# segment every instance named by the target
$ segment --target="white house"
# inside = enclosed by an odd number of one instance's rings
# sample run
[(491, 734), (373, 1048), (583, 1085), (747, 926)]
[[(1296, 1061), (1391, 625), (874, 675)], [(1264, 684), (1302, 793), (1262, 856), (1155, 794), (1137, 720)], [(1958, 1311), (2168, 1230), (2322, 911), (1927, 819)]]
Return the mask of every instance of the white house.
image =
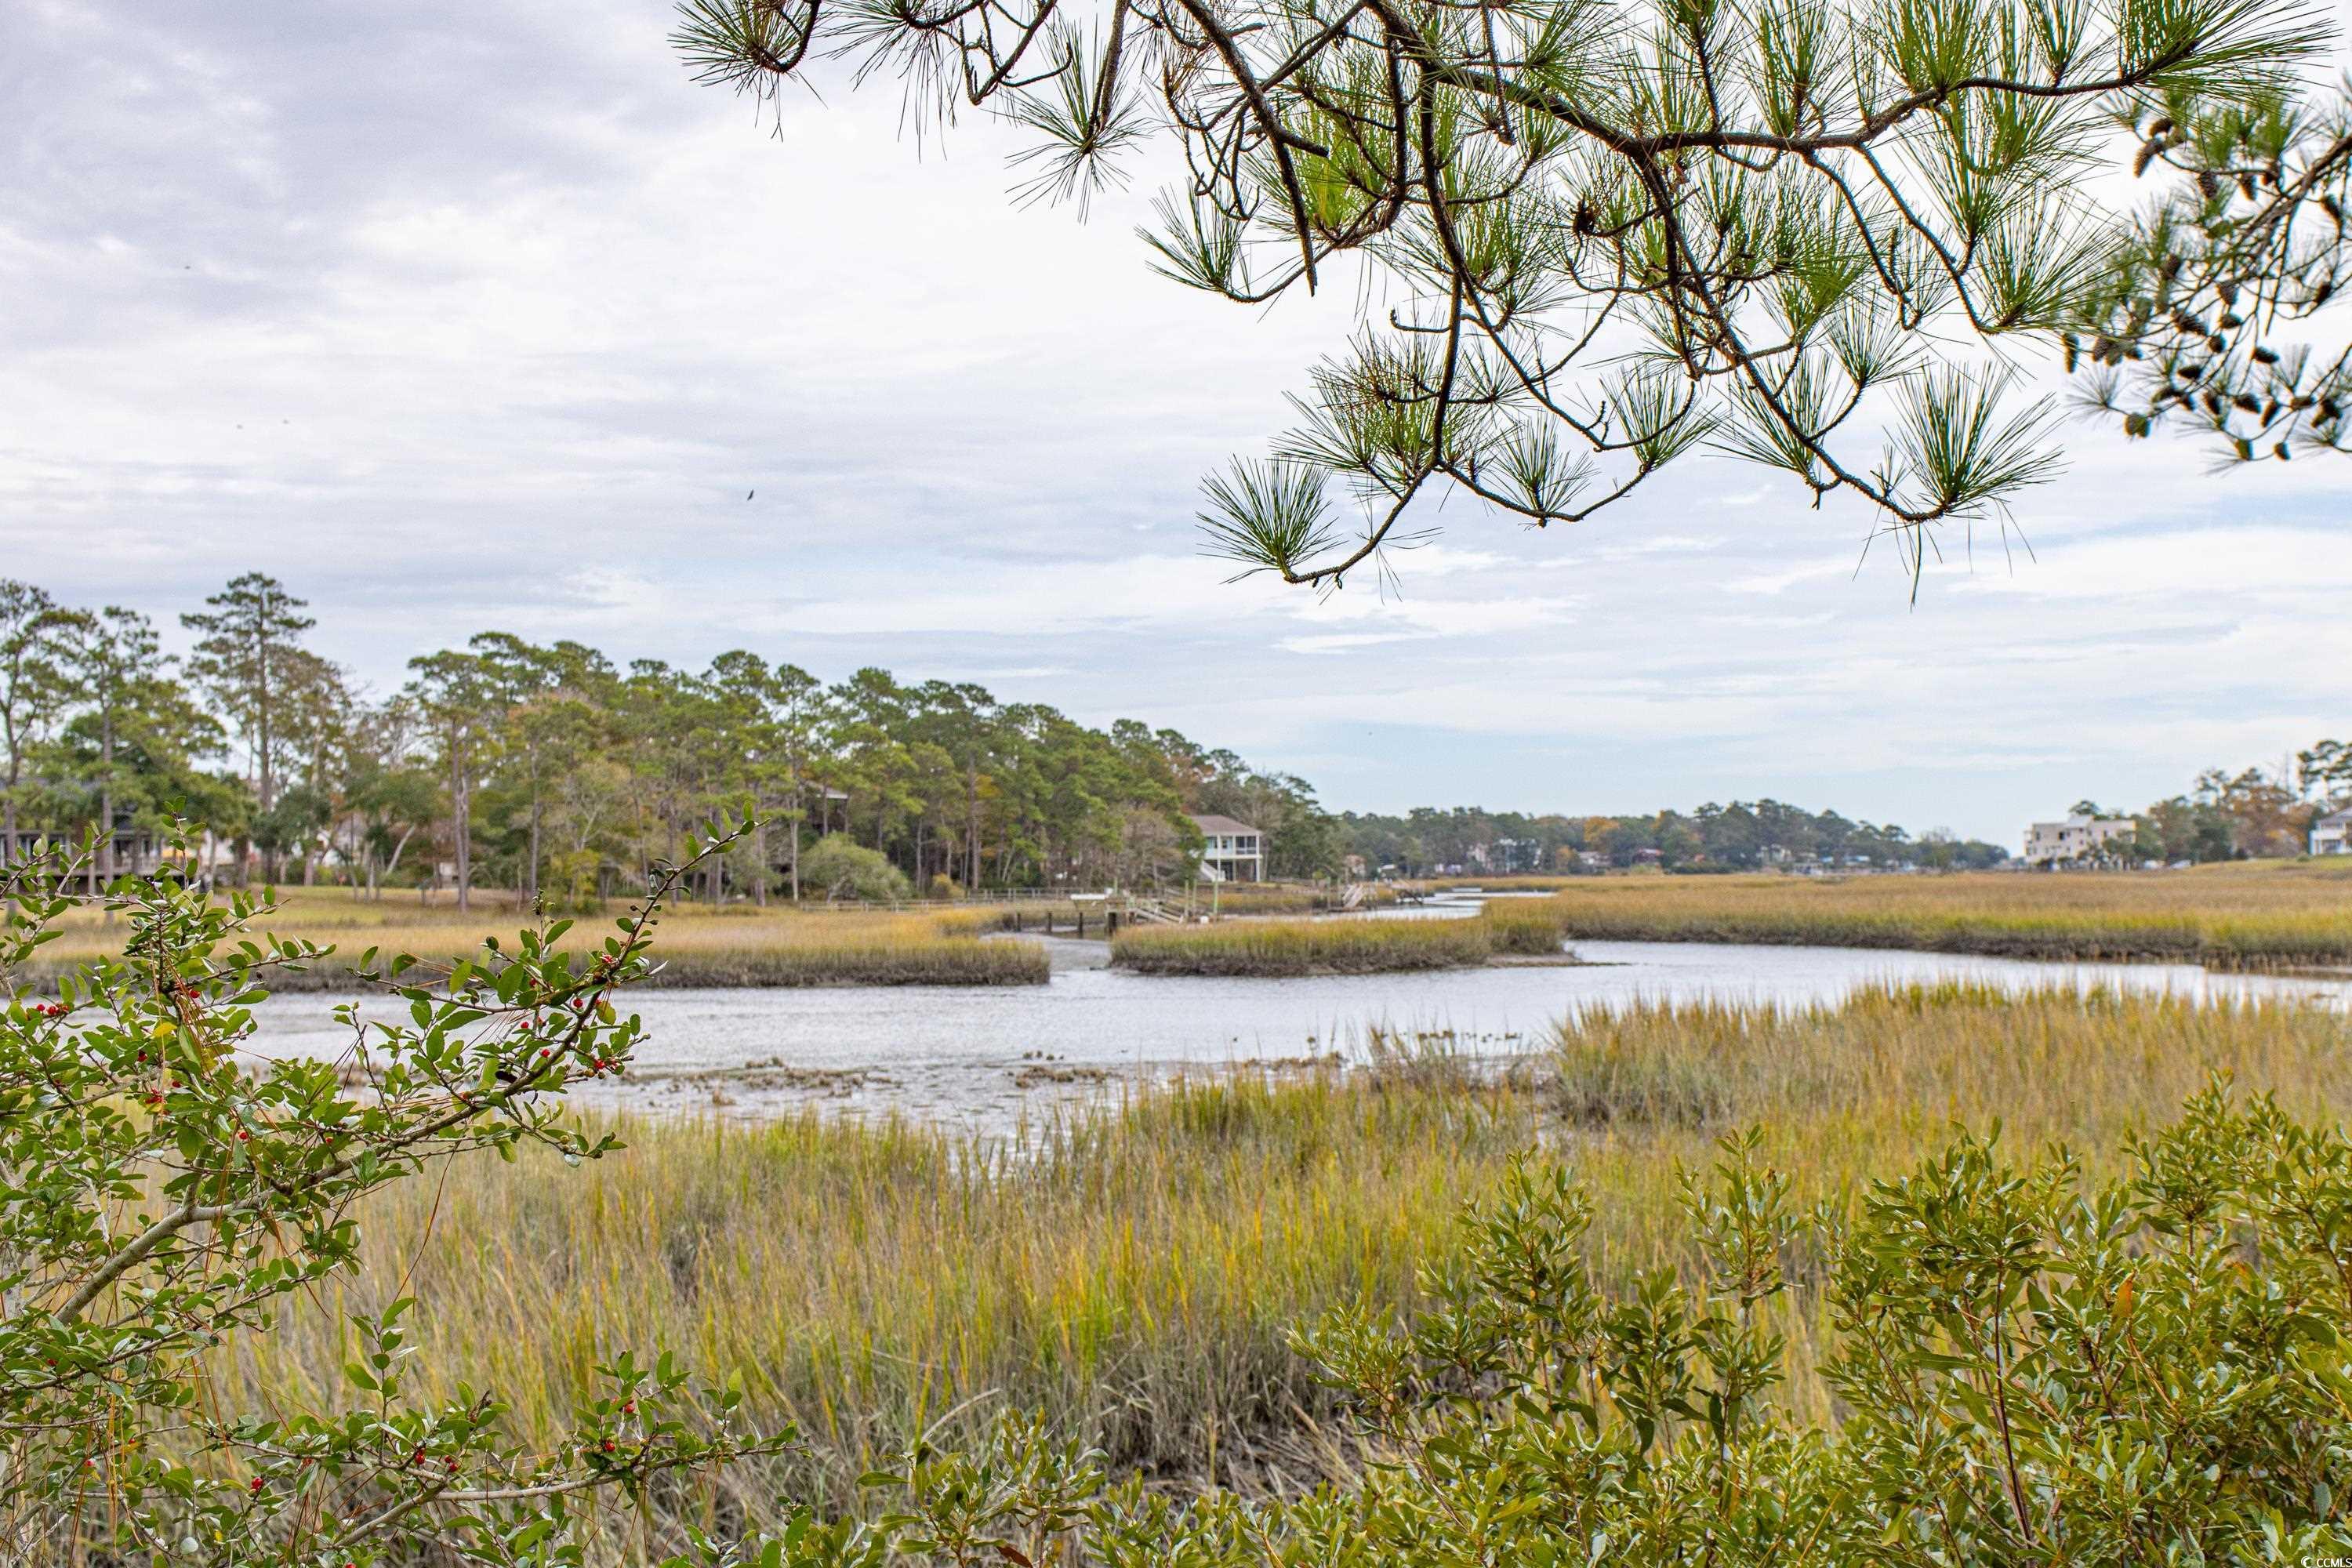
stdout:
[(2136, 837), (2137, 827), (2136, 817), (2101, 818), (2075, 813), (2062, 821), (2033, 824), (2025, 837), (2023, 860), (2030, 865), (2048, 865), (2108, 858), (2107, 846), (2111, 841)]
[(1190, 818), (1206, 840), (1202, 855), (1202, 869), (1215, 873), (1215, 880), (1255, 882), (1265, 879), (1264, 839), (1259, 828), (1224, 816), (1193, 816)]
[(2309, 838), (2309, 853), (2314, 856), (2352, 854), (2352, 808), (2347, 808), (2321, 816), (2313, 824)]

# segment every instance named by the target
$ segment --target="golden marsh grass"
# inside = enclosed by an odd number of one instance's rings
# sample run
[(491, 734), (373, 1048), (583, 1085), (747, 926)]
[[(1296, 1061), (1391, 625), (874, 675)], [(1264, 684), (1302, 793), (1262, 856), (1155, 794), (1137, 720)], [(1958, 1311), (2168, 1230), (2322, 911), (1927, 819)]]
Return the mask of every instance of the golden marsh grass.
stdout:
[(1564, 914), (1545, 899), (1492, 902), (1475, 917), (1388, 920), (1338, 918), (1298, 921), (1238, 919), (1202, 926), (1130, 925), (1121, 930), (1110, 943), (1113, 965), (1156, 975), (1275, 977), (1407, 972), (1481, 964), (1498, 955), (1536, 957), (1561, 955), (1568, 928)]
[(1243, 919), (1204, 925), (1130, 925), (1120, 930), (1110, 943), (1112, 965), (1152, 975), (1291, 977), (1307, 975), (1391, 973), (1466, 966), (1484, 963), (1495, 950), (1489, 931), (1479, 921), (1446, 919), (1383, 921), (1345, 918), (1294, 921)]
[[(1328, 1402), (1286, 1345), (1289, 1325), (1346, 1300), (1402, 1308), (1460, 1200), (1490, 1188), (1516, 1153), (1540, 1145), (1571, 1163), (1598, 1200), (1591, 1251), (1608, 1279), (1685, 1257), (1674, 1180), (1731, 1126), (1760, 1124), (1770, 1161), (1793, 1175), (1798, 1201), (1835, 1200), (1938, 1147), (1955, 1121), (1980, 1130), (1998, 1121), (2019, 1153), (2058, 1141), (2109, 1165), (2127, 1133), (2162, 1121), (2216, 1069), (2316, 1118), (2352, 1107), (2352, 1056), (2345, 1015), (2306, 1002), (2229, 1003), (1949, 986), (1866, 991), (1841, 1004), (1786, 1013), (1746, 1005), (1648, 1005), (1563, 1026), (1553, 1049), (1496, 1073), (1443, 1058), (1185, 1085), (1032, 1129), (1012, 1148), (900, 1122), (625, 1123), (630, 1150), (577, 1173), (547, 1159), (477, 1163), (410, 1184), (371, 1215), (361, 1273), (296, 1312), (224, 1373), (274, 1399), (327, 1399), (345, 1354), (339, 1313), (379, 1307), (408, 1275), (438, 1386), (488, 1380), (513, 1393), (524, 1436), (555, 1433), (598, 1357), (624, 1346), (670, 1347), (713, 1373), (740, 1374), (755, 1412), (802, 1426), (810, 1447), (786, 1472), (742, 1480), (728, 1504), (759, 1513), (775, 1485), (848, 1498), (854, 1476), (918, 1430), (952, 1445), (1004, 1408), (1044, 1410), (1062, 1432), (1101, 1445), (1114, 1464), (1166, 1478), (1287, 1485), (1347, 1463), (1328, 1439)], [(1818, 1306), (1801, 1291), (1788, 1304), (1795, 1405), (1822, 1410)]]
[[(983, 906), (896, 913), (686, 905), (663, 910), (655, 951), (661, 968), (647, 984), (656, 986), (787, 986), (847, 984), (1042, 984), (1047, 980), (1047, 956), (1034, 942), (981, 940), (1010, 923), (1007, 910)], [(276, 911), (253, 922), (257, 931), (334, 944), (336, 954), (301, 974), (278, 974), (271, 984), (275, 991), (347, 989), (352, 969), (371, 946), (386, 954), (406, 952), (430, 963), (477, 957), (488, 935), (507, 941), (526, 915), (500, 903), (467, 911), (393, 896), (379, 903), (357, 899), (345, 890), (287, 889)], [(41, 952), (45, 973), (115, 952), (121, 932), (86, 912), (68, 919), (65, 935)], [(612, 932), (612, 915), (578, 916), (564, 941), (577, 949), (592, 946)], [(1032, 911), (1027, 923), (1034, 929), (1042, 911)]]
[(1573, 938), (1888, 947), (2050, 960), (2166, 960), (2231, 967), (2352, 964), (2352, 865), (2259, 863), (2154, 873), (1985, 873), (1813, 879), (1782, 876), (1580, 878), (1556, 895)]

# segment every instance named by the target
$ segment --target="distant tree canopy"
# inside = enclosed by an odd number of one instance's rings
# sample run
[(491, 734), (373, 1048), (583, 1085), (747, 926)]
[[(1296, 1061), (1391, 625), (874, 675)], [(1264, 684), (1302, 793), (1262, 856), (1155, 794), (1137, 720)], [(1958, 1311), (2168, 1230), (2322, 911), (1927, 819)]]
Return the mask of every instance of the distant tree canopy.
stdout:
[(1916, 839), (1900, 826), (1849, 820), (1834, 811), (1813, 813), (1770, 799), (1702, 805), (1690, 813), (1664, 810), (1647, 816), (1575, 816), (1421, 807), (1401, 816), (1343, 813), (1336, 819), (1348, 852), (1362, 857), (1370, 869), (1392, 865), (1403, 876), (1429, 875), (1449, 866), (1491, 873), (1549, 873), (1591, 868), (1586, 855), (1618, 868), (1651, 859), (1672, 870), (1746, 870), (1800, 861), (1849, 862), (1859, 856), (1874, 866), (1923, 865), (1944, 868), (1983, 868), (2005, 860), (2008, 851), (1998, 846), (1932, 831)]
[[(567, 903), (641, 886), (647, 866), (677, 855), (695, 825), (719, 812), (752, 810), (761, 822), (730, 856), (698, 868), (695, 894), (766, 899), (772, 892), (892, 897), (909, 887), (1154, 884), (1187, 875), (1201, 840), (1187, 814), (1223, 812), (1264, 827), (1277, 874), (1318, 877), (1339, 868), (1337, 834), (1307, 783), (1133, 720), (1095, 730), (1042, 704), (1004, 702), (970, 683), (905, 683), (875, 668), (829, 686), (793, 664), (731, 650), (698, 672), (644, 659), (623, 668), (578, 642), (540, 646), (495, 631), (410, 660), (411, 680), (381, 700), (366, 700), (341, 669), (306, 646), (304, 605), (272, 579), (249, 573), (187, 621), (203, 640), (185, 668), (161, 655), (145, 618), (115, 607), (95, 615), (61, 607), (34, 586), (0, 581), (0, 804), (10, 836), (86, 833), (102, 822), (154, 832), (176, 812), (310, 881), (325, 868), (373, 888), (450, 869), (460, 900), (477, 879)], [(823, 867), (804, 868), (802, 848), (831, 837), (865, 852)]]
[[(771, 102), (814, 60), (847, 56), (857, 73), (900, 76), (914, 116), (945, 121), (964, 103), (994, 110), (1034, 136), (1019, 161), (1030, 197), (1086, 199), (1155, 133), (1180, 143), (1189, 176), (1159, 198), (1152, 265), (1174, 281), (1255, 307), (1302, 287), (1359, 288), (1367, 304), (1350, 341), (1310, 375), (1298, 427), (1207, 485), (1207, 535), (1244, 570), (1332, 587), (1415, 534), (1451, 489), (1537, 526), (1588, 517), (1700, 447), (1784, 471), (1812, 499), (1850, 491), (1871, 505), (1916, 572), (1936, 525), (1985, 516), (2054, 471), (2053, 401), (2011, 395), (2007, 342), (2071, 342), (2070, 355), (2291, 405), (2305, 438), (2332, 447), (2344, 437), (2334, 372), (2262, 358), (2253, 337), (2196, 317), (2203, 294), (2267, 315), (2325, 304), (2335, 253), (2294, 215), (2329, 207), (2344, 160), (2297, 98), (2295, 74), (2326, 38), (2323, 18), (2292, 0), (1483, 0), (1479, 5), (1364, 0), (683, 0), (675, 41), (698, 75)], [(2129, 232), (2092, 196), (2126, 127), (2194, 189)]]
[(2256, 767), (2232, 772), (2216, 768), (2201, 772), (2189, 791), (2151, 803), (2136, 815), (2138, 828), (2131, 847), (2135, 858), (2144, 860), (2207, 862), (2240, 858), (2293, 857), (2305, 851), (2310, 820), (2325, 805), (2306, 801), (2288, 780)]
[[(1769, 798), (1632, 816), (1584, 816), (1418, 807), (1402, 816), (1343, 813), (1333, 820), (1346, 854), (1361, 857), (1369, 870), (1389, 865), (1405, 876), (1429, 875), (1444, 867), (1490, 874), (1531, 874), (1610, 867), (1653, 861), (1672, 871), (1745, 870), (1808, 860), (1841, 864), (1864, 857), (1871, 866), (1962, 869), (1995, 867), (2010, 858), (2009, 848), (1933, 827), (1915, 836), (1899, 826), (1848, 819), (1834, 811), (1813, 813)], [(2137, 820), (2137, 834), (2113, 851), (2128, 861), (2199, 862), (2298, 856), (2305, 852), (2313, 817), (2352, 802), (2352, 743), (2324, 739), (2299, 753), (2294, 775), (2260, 768), (2203, 770), (2189, 789), (2133, 811), (2114, 809), (2084, 797), (2067, 808), (2070, 815)]]

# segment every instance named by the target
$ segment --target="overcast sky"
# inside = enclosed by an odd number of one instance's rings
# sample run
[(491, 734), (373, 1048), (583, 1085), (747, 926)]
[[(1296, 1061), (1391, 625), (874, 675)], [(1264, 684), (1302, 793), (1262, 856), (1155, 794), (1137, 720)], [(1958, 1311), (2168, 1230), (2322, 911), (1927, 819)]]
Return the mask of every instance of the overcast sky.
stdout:
[(127, 603), (169, 623), (237, 571), (268, 569), (312, 603), (320, 647), (386, 689), (408, 656), (491, 626), (692, 666), (737, 645), (837, 678), (864, 664), (982, 684), (1097, 722), (1133, 715), (1310, 777), (1333, 807), (1389, 810), (1425, 803), (1607, 812), (1760, 795), (2002, 839), (2084, 795), (2130, 806), (2184, 787), (2202, 765), (2264, 763), (2352, 723), (2352, 465), (2303, 461), (2211, 478), (2202, 450), (2074, 427), (2070, 476), (2017, 510), (2027, 552), (1990, 533), (1930, 575), (1915, 608), (1890, 553), (1855, 568), (1867, 521), (1726, 459), (1699, 458), (1632, 503), (1575, 528), (1532, 533), (1457, 501), (1439, 543), (1403, 559), (1402, 597), (1227, 585), (1194, 532), (1199, 475), (1278, 430), (1302, 367), (1339, 343), (1357, 302), (1344, 289), (1263, 313), (1212, 301), (1150, 275), (1132, 228), (1147, 191), (1075, 215), (1012, 204), (1001, 132), (979, 123), (920, 150), (901, 133), (895, 87), (788, 97), (778, 134), (675, 63), (661, 0), (457, 0), (263, 5), (20, 0), (0, 10), (8, 134), (0, 150), (0, 569), (80, 604)]

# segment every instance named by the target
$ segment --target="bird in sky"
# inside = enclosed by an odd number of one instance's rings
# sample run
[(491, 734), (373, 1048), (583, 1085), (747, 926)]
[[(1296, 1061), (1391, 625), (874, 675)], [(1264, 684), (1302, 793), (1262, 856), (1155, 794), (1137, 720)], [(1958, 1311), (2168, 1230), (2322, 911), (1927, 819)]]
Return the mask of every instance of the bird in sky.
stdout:
[(749, 501), (756, 495), (756, 489), (747, 490), (746, 500)]

